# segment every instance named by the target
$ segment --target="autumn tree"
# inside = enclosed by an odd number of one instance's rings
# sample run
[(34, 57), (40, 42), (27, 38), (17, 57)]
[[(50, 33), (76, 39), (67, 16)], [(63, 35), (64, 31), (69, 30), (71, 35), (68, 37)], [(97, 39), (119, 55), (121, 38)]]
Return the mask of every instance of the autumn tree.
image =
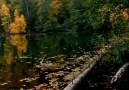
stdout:
[(18, 29), (20, 32), (21, 33), (25, 33), (26, 32), (25, 28), (26, 30), (26, 23), (24, 15), (22, 14), (20, 17), (16, 18), (15, 19), (15, 24), (17, 24)]
[(3, 4), (1, 7), (0, 13), (1, 19), (1, 24), (7, 33), (8, 31), (9, 33), (9, 25), (11, 21), (11, 18), (9, 9), (6, 4)]
[(25, 33), (26, 32), (25, 28), (26, 30), (26, 23), (25, 18), (23, 14), (21, 15), (19, 15), (19, 13), (17, 9), (14, 11), (14, 23), (13, 21), (10, 25), (10, 33)]
[(59, 0), (52, 0), (50, 7), (49, 16), (49, 18), (51, 18), (59, 14), (61, 12), (59, 11), (61, 7), (61, 2), (60, 4)]
[(6, 1), (6, 0), (0, 0), (0, 7), (7, 2)]

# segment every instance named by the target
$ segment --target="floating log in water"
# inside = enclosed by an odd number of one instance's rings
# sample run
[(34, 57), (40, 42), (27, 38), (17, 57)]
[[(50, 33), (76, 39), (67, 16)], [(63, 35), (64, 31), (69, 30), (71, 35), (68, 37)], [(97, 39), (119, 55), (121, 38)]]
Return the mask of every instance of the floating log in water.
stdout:
[(96, 63), (96, 61), (94, 61), (90, 66), (89, 68), (88, 68), (84, 71), (77, 77), (73, 80), (72, 81), (64, 90), (74, 90), (74, 87), (75, 89), (77, 85), (80, 81), (81, 83), (81, 81), (85, 76), (93, 67)]
[(128, 66), (129, 66), (129, 62), (126, 63), (120, 67), (120, 68), (117, 72), (112, 78), (110, 83), (112, 84), (118, 80), (123, 74)]
[(89, 72), (89, 71), (93, 70), (92, 69), (96, 64), (99, 59), (100, 61), (100, 59), (106, 52), (106, 50), (105, 49), (101, 49), (98, 51), (98, 55), (94, 55), (94, 57), (88, 59), (92, 59), (93, 61), (88, 68), (87, 68), (73, 80), (69, 83), (67, 87), (62, 90), (74, 90), (76, 87), (82, 80)]

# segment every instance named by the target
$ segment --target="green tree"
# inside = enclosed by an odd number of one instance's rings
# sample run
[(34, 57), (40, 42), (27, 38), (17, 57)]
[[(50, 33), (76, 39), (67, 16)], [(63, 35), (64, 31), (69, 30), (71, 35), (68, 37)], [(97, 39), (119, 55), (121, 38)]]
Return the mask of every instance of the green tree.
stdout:
[(35, 24), (36, 26), (35, 27), (37, 31), (43, 31), (50, 30), (54, 29), (55, 25), (57, 25), (57, 18), (55, 17), (58, 13), (59, 5), (57, 3), (59, 2), (56, 0), (46, 0), (48, 1), (44, 0), (38, 0), (36, 6), (37, 6), (36, 13), (36, 18), (37, 16)]
[[(83, 5), (85, 8), (86, 9), (84, 13), (84, 17), (87, 18), (88, 24), (89, 25), (91, 25), (96, 32), (105, 33), (109, 33), (109, 34), (113, 33), (117, 33), (125, 30), (126, 28), (126, 31), (129, 27), (127, 19), (128, 17), (128, 1), (126, 0), (118, 0), (120, 1), (116, 0), (112, 1), (113, 0), (103, 0), (105, 1), (97, 0), (81, 0), (83, 1)], [(127, 9), (126, 11), (124, 10)]]
[(66, 19), (64, 24), (67, 29), (68, 27), (68, 29), (70, 32), (83, 31), (85, 27), (84, 28), (84, 23), (86, 27), (86, 21), (83, 16), (84, 10), (86, 9), (83, 8), (81, 0), (71, 0), (69, 4), (69, 11), (70, 17)]

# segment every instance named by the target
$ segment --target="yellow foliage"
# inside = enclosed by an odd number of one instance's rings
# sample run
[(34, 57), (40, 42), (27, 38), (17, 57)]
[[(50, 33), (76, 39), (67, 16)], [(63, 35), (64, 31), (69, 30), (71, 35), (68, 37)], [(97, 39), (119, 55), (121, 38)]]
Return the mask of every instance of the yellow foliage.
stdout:
[(7, 42), (4, 44), (4, 59), (6, 60), (7, 64), (11, 64), (14, 59), (14, 51), (13, 47), (15, 46), (17, 49), (17, 53), (18, 57), (22, 57), (24, 51), (25, 53), (27, 50), (28, 41), (27, 40), (25, 35), (14, 35), (12, 36), (11, 36), (7, 38), (6, 39)]
[(110, 11), (110, 8), (108, 8), (112, 5), (108, 4), (105, 4), (107, 5), (104, 5), (100, 8), (97, 10), (100, 12), (105, 12)]
[(0, 7), (4, 4), (7, 2), (4, 0), (0, 0)]
[(17, 51), (18, 57), (21, 57), (23, 52), (26, 52), (27, 48), (28, 42), (25, 35), (21, 36), (22, 35), (12, 35), (14, 36), (10, 36), (10, 40), (11, 44), (17, 47)]
[(10, 42), (13, 46), (17, 46), (18, 43), (20, 39), (20, 35), (12, 35), (14, 36), (10, 36)]
[(7, 64), (11, 64), (11, 62), (12, 62), (14, 58), (13, 57), (13, 52), (9, 52), (11, 53), (6, 54), (6, 56), (4, 56), (7, 61)]
[(27, 51), (27, 47), (28, 43), (26, 39), (25, 39), (23, 43), (17, 45), (17, 52), (19, 57), (23, 56), (22, 55), (22, 52), (26, 52)]
[(15, 23), (11, 23), (10, 26), (10, 30), (11, 28), (10, 33), (19, 33), (19, 32)]
[(6, 16), (10, 16), (10, 12), (8, 7), (5, 5), (7, 4), (3, 4), (1, 7), (1, 15), (4, 16), (5, 15)]
[(58, 14), (59, 12), (59, 8), (60, 10), (61, 5), (58, 0), (52, 0), (51, 6), (50, 7), (50, 11), (49, 15), (51, 15), (48, 17), (53, 17), (53, 16)]
[(117, 14), (115, 13), (111, 13), (110, 16), (110, 22), (112, 22), (112, 21), (117, 19)]
[(18, 31), (20, 32), (18, 33), (23, 33), (27, 31), (25, 31), (26, 25), (26, 24), (25, 20), (24, 15), (19, 16), (21, 17), (15, 17), (15, 18), (14, 22), (16, 26)]
[(6, 31), (7, 33), (8, 31), (8, 29), (11, 19), (9, 8), (5, 5), (7, 4), (2, 4), (0, 12), (1, 17), (1, 21), (2, 23), (1, 24), (4, 28)]
[(14, 17), (14, 22), (10, 24), (10, 33), (25, 33), (26, 32), (25, 28), (26, 30), (26, 23), (24, 15), (19, 16), (18, 10), (15, 10), (14, 14), (15, 18)]
[(129, 16), (128, 11), (126, 8), (122, 13), (122, 15), (124, 19), (124, 20), (128, 21), (129, 20)]
[(17, 9), (15, 9), (14, 13), (14, 17), (19, 17), (19, 13)]
[(122, 9), (119, 8), (123, 5), (121, 4), (119, 5), (115, 8), (115, 11), (111, 13), (109, 19), (110, 17), (110, 22), (115, 21), (117, 19), (122, 18), (126, 21), (129, 21), (129, 9), (128, 8)]

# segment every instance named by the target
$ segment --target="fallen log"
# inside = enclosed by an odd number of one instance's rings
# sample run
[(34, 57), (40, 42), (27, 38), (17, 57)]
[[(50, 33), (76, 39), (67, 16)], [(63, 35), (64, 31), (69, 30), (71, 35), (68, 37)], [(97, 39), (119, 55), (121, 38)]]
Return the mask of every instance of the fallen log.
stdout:
[(126, 63), (120, 67), (116, 74), (113, 76), (110, 83), (112, 84), (116, 82), (123, 74), (128, 66), (129, 66), (129, 62)]
[(96, 63), (96, 61), (94, 61), (90, 66), (89, 68), (88, 68), (84, 71), (77, 77), (63, 90), (74, 90), (74, 89), (77, 85), (80, 81), (81, 83), (81, 81), (85, 76), (93, 67)]
[(92, 69), (100, 59), (106, 52), (106, 49), (100, 49), (97, 53), (99, 54), (97, 55), (93, 55), (95, 56), (91, 58), (89, 58), (93, 60), (93, 62), (91, 62), (88, 68), (87, 68), (73, 80), (69, 83), (67, 87), (62, 90), (74, 90), (76, 87), (82, 80), (89, 72), (89, 71), (93, 70)]

